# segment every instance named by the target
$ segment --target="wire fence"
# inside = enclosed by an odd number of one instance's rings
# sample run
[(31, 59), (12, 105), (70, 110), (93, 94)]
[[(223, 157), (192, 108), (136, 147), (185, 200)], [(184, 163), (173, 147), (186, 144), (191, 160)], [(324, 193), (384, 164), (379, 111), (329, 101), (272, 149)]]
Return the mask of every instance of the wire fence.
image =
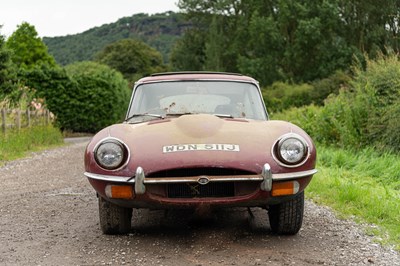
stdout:
[(51, 123), (53, 119), (53, 115), (49, 110), (45, 109), (34, 110), (28, 109), (27, 110), (13, 109), (12, 110), (8, 109), (2, 108), (0, 112), (1, 114), (1, 133), (5, 133), (9, 130), (15, 130), (19, 131), (22, 128), (27, 128), (38, 125), (47, 125)]

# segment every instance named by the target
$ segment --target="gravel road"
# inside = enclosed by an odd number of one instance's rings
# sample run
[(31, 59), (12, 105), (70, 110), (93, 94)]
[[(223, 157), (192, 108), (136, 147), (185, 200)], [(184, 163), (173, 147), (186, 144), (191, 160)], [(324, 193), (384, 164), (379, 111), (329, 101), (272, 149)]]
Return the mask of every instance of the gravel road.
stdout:
[(328, 209), (307, 201), (303, 226), (298, 235), (285, 237), (272, 234), (269, 227), (266, 212), (257, 208), (251, 209), (252, 215), (245, 208), (231, 209), (212, 213), (205, 217), (197, 217), (186, 211), (160, 211), (134, 210), (133, 229), (129, 235), (115, 236), (104, 236), (99, 229), (96, 196), (83, 174), (83, 153), (86, 143), (78, 142), (64, 147), (34, 154), (29, 158), (11, 162), (0, 168), (0, 265), (400, 265), (400, 254), (375, 244), (351, 221), (338, 220)]

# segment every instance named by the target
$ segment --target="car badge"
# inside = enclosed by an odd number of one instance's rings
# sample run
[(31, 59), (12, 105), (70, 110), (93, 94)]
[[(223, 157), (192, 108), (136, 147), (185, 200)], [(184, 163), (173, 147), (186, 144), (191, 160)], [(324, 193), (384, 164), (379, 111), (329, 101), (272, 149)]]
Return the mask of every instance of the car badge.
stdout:
[(200, 185), (205, 185), (209, 183), (209, 181), (208, 177), (204, 176), (202, 176), (197, 180)]

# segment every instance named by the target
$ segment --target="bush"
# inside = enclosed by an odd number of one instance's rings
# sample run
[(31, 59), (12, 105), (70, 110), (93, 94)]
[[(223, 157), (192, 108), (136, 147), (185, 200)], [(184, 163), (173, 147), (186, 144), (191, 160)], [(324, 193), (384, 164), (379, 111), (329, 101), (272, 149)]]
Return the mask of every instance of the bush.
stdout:
[(310, 94), (313, 89), (312, 85), (306, 84), (290, 84), (282, 82), (276, 82), (269, 87), (263, 89), (263, 97), (269, 111), (272, 112), (278, 112), (287, 109), (291, 107), (298, 107), (311, 104)]
[(386, 56), (381, 55), (375, 60), (367, 59), (365, 71), (362, 67), (357, 67), (354, 69), (355, 75), (353, 86), (361, 92), (365, 91), (366, 86), (369, 86), (373, 91), (375, 99), (375, 105), (378, 109), (387, 107), (388, 106), (399, 100), (400, 94), (400, 62), (397, 54), (390, 54)]
[(316, 140), (321, 141), (322, 135), (318, 131), (320, 130), (316, 126), (315, 122), (320, 115), (322, 108), (314, 105), (307, 106), (299, 107), (294, 107), (289, 109), (284, 112), (272, 114), (271, 118), (275, 120), (281, 120), (288, 121), (292, 123), (297, 125), (303, 129), (311, 136)]
[(66, 67), (67, 72), (70, 76), (77, 86), (67, 91), (68, 94), (64, 95), (66, 101), (63, 105), (65, 114), (63, 123), (63, 127), (78, 132), (88, 132), (93, 133), (107, 126), (122, 120), (126, 111), (129, 101), (129, 89), (127, 81), (123, 78), (121, 74), (107, 66), (92, 62), (79, 62)]
[(371, 87), (366, 86), (361, 93), (361, 88), (352, 88), (355, 90), (341, 90), (338, 95), (332, 95), (325, 100), (325, 106), (321, 107), (309, 106), (298, 108), (293, 108), (273, 117), (290, 121), (302, 127), (317, 141), (321, 143), (343, 147), (360, 148), (368, 144), (369, 136), (368, 128), (370, 124), (375, 108), (373, 104), (374, 100), (374, 95)]
[(91, 62), (82, 62), (69, 66), (65, 69), (58, 67), (51, 67), (46, 65), (36, 66), (33, 69), (27, 70), (22, 69), (18, 74), (23, 84), (36, 91), (36, 97), (46, 99), (46, 104), (49, 110), (56, 115), (56, 124), (63, 130), (93, 133), (104, 127), (122, 120), (124, 116), (129, 100), (129, 90), (128, 85), (120, 73), (106, 66)]
[(299, 84), (292, 84), (281, 82), (275, 82), (270, 86), (262, 90), (264, 99), (270, 112), (279, 112), (294, 107), (299, 107), (311, 104), (314, 104), (320, 106), (324, 105), (324, 101), (330, 94), (337, 95), (340, 89), (347, 89), (352, 78), (347, 74), (341, 71), (337, 71), (332, 75), (324, 79), (314, 81), (309, 84), (305, 83)]
[(63, 129), (69, 129), (70, 125), (68, 121), (70, 116), (69, 112), (71, 104), (71, 97), (72, 99), (78, 87), (75, 81), (74, 83), (62, 67), (51, 67), (47, 65), (38, 65), (30, 69), (20, 69), (18, 75), (24, 85), (26, 85), (29, 89), (34, 91), (34, 96), (38, 98), (46, 99), (46, 104), (49, 110), (55, 115), (57, 119), (56, 121), (59, 127)]
[(337, 95), (340, 89), (347, 89), (351, 80), (351, 76), (339, 70), (327, 78), (322, 79), (313, 81), (311, 84), (313, 86), (313, 90), (311, 91), (309, 96), (314, 104), (321, 106), (324, 105), (324, 102), (327, 97), (332, 94)]
[(394, 54), (390, 54), (386, 56), (382, 55), (375, 60), (371, 60), (367, 59), (366, 64), (366, 69), (355, 68), (355, 77), (353, 82), (354, 94), (365, 99), (356, 106), (351, 102), (347, 103), (362, 111), (363, 117), (361, 121), (364, 122), (361, 126), (361, 134), (365, 136), (360, 139), (364, 145), (373, 144), (377, 147), (387, 150), (400, 150), (400, 127), (399, 123), (400, 105), (400, 63), (398, 55)]
[(394, 151), (399, 152), (400, 148), (400, 98), (398, 101), (384, 109), (380, 115), (374, 116), (371, 120), (370, 118), (371, 122), (368, 126), (368, 130), (370, 139), (374, 140), (376, 146), (381, 149), (390, 150)]
[(382, 150), (400, 151), (400, 62), (397, 55), (389, 55), (373, 61), (367, 59), (367, 66), (365, 70), (358, 67), (354, 69), (355, 76), (350, 83), (350, 88), (342, 88), (337, 96), (332, 95), (325, 100), (325, 106), (320, 108), (313, 106), (290, 109), (273, 117), (293, 122), (304, 128), (313, 138), (319, 142), (326, 144), (359, 149), (369, 145)]
[(127, 83), (119, 72), (113, 70), (107, 66), (91, 62), (81, 62), (69, 66), (65, 69), (58, 67), (50, 67), (45, 65), (37, 66), (30, 70), (20, 70), (19, 76), (23, 80), (24, 84), (36, 90), (37, 97), (46, 99), (46, 103), (49, 110), (55, 114), (57, 125), (63, 130), (93, 133), (104, 127), (122, 120), (124, 116), (129, 100), (129, 89)]

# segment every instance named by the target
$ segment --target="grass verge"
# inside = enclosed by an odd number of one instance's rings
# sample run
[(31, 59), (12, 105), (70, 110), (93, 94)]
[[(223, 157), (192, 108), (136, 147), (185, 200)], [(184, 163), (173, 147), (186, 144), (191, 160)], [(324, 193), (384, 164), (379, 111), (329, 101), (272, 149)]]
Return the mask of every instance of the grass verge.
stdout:
[(30, 128), (25, 128), (20, 130), (19, 132), (15, 131), (9, 131), (5, 134), (0, 133), (0, 166), (5, 162), (26, 156), (28, 152), (41, 150), (46, 149), (52, 147), (59, 146), (63, 145), (63, 137), (60, 130), (50, 125), (46, 126), (38, 126)]
[(367, 233), (374, 236), (379, 242), (393, 246), (396, 250), (400, 251), (400, 156), (387, 153), (387, 154), (380, 155), (371, 149), (367, 149), (357, 152), (320, 146), (318, 148), (318, 167), (319, 173), (315, 175), (314, 179), (306, 190), (307, 196), (316, 202), (329, 206), (336, 210), (340, 217), (347, 218), (352, 218), (358, 222), (374, 225), (368, 227)]

